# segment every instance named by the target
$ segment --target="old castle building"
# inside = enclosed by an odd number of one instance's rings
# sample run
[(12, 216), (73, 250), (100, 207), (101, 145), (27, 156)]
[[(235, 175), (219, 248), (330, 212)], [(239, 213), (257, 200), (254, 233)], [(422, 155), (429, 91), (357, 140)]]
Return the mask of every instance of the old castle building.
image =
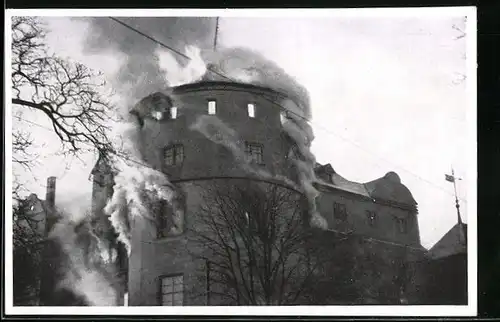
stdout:
[[(141, 123), (141, 138), (140, 151), (144, 160), (152, 167), (165, 173), (179, 193), (176, 202), (184, 209), (181, 219), (168, 207), (154, 209), (159, 216), (157, 222), (136, 217), (131, 223), (131, 253), (127, 260), (122, 247), (118, 261), (124, 284), (119, 290), (130, 306), (181, 305), (210, 305), (225, 304), (210, 294), (208, 279), (200, 279), (199, 272), (211, 273), (205, 263), (190, 256), (189, 231), (196, 222), (195, 217), (203, 205), (202, 192), (216, 182), (228, 187), (250, 181), (263, 185), (277, 185), (300, 195), (293, 183), (298, 181), (289, 157), (291, 146), (281, 121), (284, 111), (275, 103), (289, 99), (297, 101), (295, 97), (264, 87), (246, 84), (208, 80), (171, 88), (169, 94), (157, 93), (143, 99), (134, 110)], [(339, 175), (330, 165), (316, 164), (314, 169), (317, 179), (314, 185), (320, 194), (316, 199), (316, 208), (328, 225), (328, 229), (317, 230), (319, 244), (334, 255), (335, 260), (323, 266), (316, 277), (324, 280), (324, 289), (316, 290), (309, 297), (313, 304), (381, 303), (399, 304), (412, 301), (411, 280), (415, 274), (408, 264), (419, 259), (424, 250), (420, 244), (417, 204), (410, 192), (401, 182), (397, 174), (391, 172), (376, 180), (365, 183), (351, 182)], [(105, 220), (102, 210), (108, 198), (112, 195), (113, 179), (111, 171), (101, 159), (94, 168), (93, 210), (96, 220)], [(190, 297), (191, 289), (205, 290), (204, 296)]]

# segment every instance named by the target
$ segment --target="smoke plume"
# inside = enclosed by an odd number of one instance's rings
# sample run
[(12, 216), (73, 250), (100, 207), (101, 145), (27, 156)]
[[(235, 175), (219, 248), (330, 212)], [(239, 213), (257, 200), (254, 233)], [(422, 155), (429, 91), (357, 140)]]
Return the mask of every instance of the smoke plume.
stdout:
[[(90, 26), (84, 48), (86, 52), (96, 54), (110, 51), (114, 51), (124, 55), (126, 59), (115, 80), (118, 86), (132, 83), (130, 97), (137, 100), (151, 93), (164, 89), (169, 85), (161, 67), (160, 53), (168, 50), (160, 45), (107, 17), (94, 17), (88, 19)], [(177, 49), (183, 48), (188, 44), (203, 50), (212, 46), (215, 29), (215, 17), (118, 17), (119, 20), (147, 34), (162, 43)], [(179, 64), (183, 66), (188, 63), (185, 59), (180, 59)]]
[(225, 48), (215, 52), (206, 52), (204, 58), (210, 68), (208, 77), (220, 80), (227, 80), (227, 77), (233, 81), (267, 87), (286, 94), (297, 102), (301, 113), (307, 119), (311, 118), (310, 105), (310, 99), (307, 89), (303, 86), (294, 78), (288, 74), (274, 62), (266, 58), (258, 52), (247, 48), (237, 47), (233, 48)]
[(200, 115), (194, 123), (190, 127), (191, 130), (197, 131), (213, 142), (226, 148), (231, 152), (237, 165), (246, 171), (254, 174), (261, 178), (270, 179), (277, 179), (297, 189), (296, 184), (288, 178), (280, 175), (274, 175), (262, 169), (260, 166), (253, 164), (252, 160), (245, 152), (245, 147), (242, 142), (243, 142), (236, 131), (216, 117), (205, 115)]
[(129, 255), (131, 251), (131, 228), (130, 224), (135, 217), (141, 217), (153, 221), (155, 220), (154, 215), (151, 211), (157, 203), (162, 200), (172, 203), (175, 196), (175, 190), (173, 186), (169, 181), (165, 174), (149, 166), (143, 158), (140, 149), (142, 137), (141, 134), (141, 125), (136, 116), (129, 114), (123, 120), (120, 125), (115, 127), (117, 137), (122, 138), (120, 146), (122, 147), (121, 154), (113, 158), (112, 162), (116, 172), (114, 179), (113, 195), (104, 209), (118, 235), (118, 239), (125, 244)]
[[(53, 238), (58, 241), (64, 256), (60, 260), (59, 266), (65, 269), (62, 280), (58, 281), (57, 289), (65, 288), (84, 298), (87, 304), (93, 306), (111, 306), (116, 305), (116, 294), (111, 281), (113, 272), (108, 272), (100, 265), (108, 260), (107, 255), (107, 250), (97, 236), (90, 232), (88, 224), (89, 216), (83, 212), (70, 212), (66, 211), (61, 211), (60, 219), (54, 226), (49, 234), (49, 238)], [(88, 252), (92, 254), (94, 258), (86, 256)]]

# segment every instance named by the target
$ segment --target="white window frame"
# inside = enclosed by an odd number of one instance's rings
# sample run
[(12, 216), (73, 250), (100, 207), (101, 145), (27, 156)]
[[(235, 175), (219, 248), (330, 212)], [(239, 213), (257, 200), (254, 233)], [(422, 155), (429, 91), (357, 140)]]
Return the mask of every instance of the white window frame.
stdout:
[(172, 119), (176, 119), (177, 117), (177, 108), (176, 106), (172, 106), (170, 109), (170, 118)]
[(211, 115), (215, 115), (217, 112), (217, 105), (215, 100), (209, 100), (208, 103), (208, 114)]
[(255, 118), (255, 104), (253, 103), (248, 103), (247, 105), (247, 109), (248, 115), (250, 118)]

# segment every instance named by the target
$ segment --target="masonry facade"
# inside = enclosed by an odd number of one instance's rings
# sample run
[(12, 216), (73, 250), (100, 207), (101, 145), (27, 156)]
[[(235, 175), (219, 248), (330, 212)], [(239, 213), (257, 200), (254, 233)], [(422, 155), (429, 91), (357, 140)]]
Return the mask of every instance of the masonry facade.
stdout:
[[(141, 136), (140, 153), (148, 165), (166, 174), (178, 193), (176, 204), (184, 209), (180, 218), (166, 205), (149, 205), (158, 218), (156, 222), (135, 217), (131, 224), (131, 252), (129, 257), (120, 251), (120, 271), (125, 277), (119, 293), (128, 299), (129, 306), (182, 305), (223, 305), (207, 291), (205, 296), (190, 297), (193, 289), (207, 289), (207, 279), (202, 276), (209, 273), (206, 263), (193, 259), (189, 235), (203, 204), (203, 192), (216, 182), (229, 187), (248, 181), (266, 185), (278, 185), (283, 189), (290, 189), (300, 194), (296, 188), (298, 181), (289, 153), (292, 147), (281, 123), (283, 112), (276, 103), (290, 98), (286, 95), (267, 88), (252, 85), (207, 80), (169, 89), (168, 93), (156, 93), (145, 98), (132, 110), (141, 122)], [(328, 224), (328, 229), (318, 231), (315, 247), (323, 247), (332, 254), (332, 260), (322, 265), (315, 274), (316, 279), (325, 281), (323, 290), (311, 290), (308, 304), (384, 303), (397, 304), (411, 301), (409, 282), (412, 274), (407, 263), (418, 260), (424, 250), (420, 245), (417, 204), (409, 191), (401, 182), (397, 174), (391, 172), (379, 179), (363, 184), (349, 181), (337, 174), (331, 166), (316, 164), (314, 171), (317, 178), (314, 186), (320, 193), (316, 200), (316, 207)], [(112, 172), (101, 159), (94, 170), (93, 212), (97, 221), (104, 218), (102, 210), (112, 191), (113, 181)], [(305, 225), (305, 229), (315, 229)]]

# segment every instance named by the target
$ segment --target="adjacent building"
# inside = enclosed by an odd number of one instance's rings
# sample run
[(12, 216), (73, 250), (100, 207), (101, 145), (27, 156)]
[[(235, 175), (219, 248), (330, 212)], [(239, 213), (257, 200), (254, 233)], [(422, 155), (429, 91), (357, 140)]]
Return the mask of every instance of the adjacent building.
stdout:
[(425, 286), (421, 301), (425, 304), (467, 305), (468, 301), (468, 279), (467, 240), (467, 224), (460, 222), (453, 226), (428, 252), (422, 266), (425, 278)]

